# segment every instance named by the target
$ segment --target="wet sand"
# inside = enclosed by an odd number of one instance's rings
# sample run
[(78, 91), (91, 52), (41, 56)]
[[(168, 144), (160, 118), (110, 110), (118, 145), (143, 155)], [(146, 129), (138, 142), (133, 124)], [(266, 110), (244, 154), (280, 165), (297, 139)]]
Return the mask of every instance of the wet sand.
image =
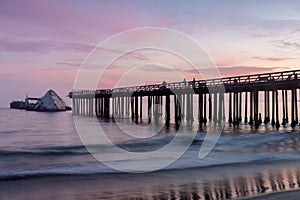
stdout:
[(253, 197), (248, 198), (244, 198), (244, 199), (251, 200), (299, 200), (300, 198), (300, 190), (295, 190), (291, 191), (277, 192), (264, 195)]
[(299, 199), (300, 191), (279, 193), (279, 191), (283, 191), (299, 189), (300, 166), (296, 167), (294, 163), (282, 165), (243, 165), (237, 164), (226, 168), (218, 167), (197, 168), (186, 170), (172, 170), (141, 174), (128, 174), (124, 173), (106, 174), (80, 175), (71, 175), (73, 176), (62, 175), (29, 177), (21, 179), (0, 180), (0, 200), (38, 200), (42, 199), (47, 200), (53, 199), (60, 200), (83, 199), (87, 200), (102, 199), (114, 200), (115, 199), (160, 199), (158, 200), (171, 199), (241, 199), (250, 197), (255, 200), (266, 199)]

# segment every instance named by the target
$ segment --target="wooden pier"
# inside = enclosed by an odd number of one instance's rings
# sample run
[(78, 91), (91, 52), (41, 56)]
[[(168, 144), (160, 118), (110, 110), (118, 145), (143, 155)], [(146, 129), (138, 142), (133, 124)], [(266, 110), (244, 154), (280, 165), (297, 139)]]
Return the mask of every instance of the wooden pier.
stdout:
[(138, 123), (142, 118), (146, 118), (149, 122), (153, 121), (165, 120), (166, 125), (169, 125), (172, 120), (177, 126), (183, 121), (189, 123), (193, 123), (196, 119), (200, 125), (210, 122), (216, 124), (220, 124), (226, 121), (233, 125), (237, 126), (242, 122), (258, 127), (262, 123), (271, 125), (277, 128), (289, 124), (294, 128), (298, 123), (298, 100), (300, 85), (300, 70), (289, 71), (230, 77), (217, 79), (184, 81), (178, 82), (108, 89), (71, 91), (69, 95), (73, 103), (73, 114), (78, 115), (89, 115), (104, 118), (130, 118)]

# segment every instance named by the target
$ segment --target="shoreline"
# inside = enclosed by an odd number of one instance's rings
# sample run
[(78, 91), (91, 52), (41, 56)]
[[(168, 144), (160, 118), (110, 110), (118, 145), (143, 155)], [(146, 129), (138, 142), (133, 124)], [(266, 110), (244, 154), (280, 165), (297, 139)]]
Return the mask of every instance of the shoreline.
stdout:
[(288, 200), (298, 200), (300, 196), (300, 189), (296, 189), (292, 190), (280, 191), (263, 194), (250, 197), (240, 198), (237, 200)]

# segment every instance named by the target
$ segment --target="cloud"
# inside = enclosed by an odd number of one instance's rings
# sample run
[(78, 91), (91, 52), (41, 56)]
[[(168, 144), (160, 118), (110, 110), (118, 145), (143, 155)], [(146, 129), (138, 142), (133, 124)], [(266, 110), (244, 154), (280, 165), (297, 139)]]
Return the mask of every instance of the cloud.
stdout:
[(299, 28), (300, 22), (300, 20), (296, 19), (291, 19), (277, 18), (275, 17), (271, 19), (259, 19), (259, 23), (257, 23), (253, 24), (251, 28), (249, 30), (249, 36), (253, 38), (259, 39), (276, 38), (276, 37), (289, 36), (294, 34), (298, 34), (300, 30)]
[(257, 38), (268, 38), (276, 36), (276, 34), (270, 33), (253, 33), (255, 34), (251, 34), (250, 37)]
[(123, 55), (122, 58), (124, 58), (128, 59), (133, 57), (138, 59), (141, 60), (148, 60), (147, 55), (146, 57), (145, 53), (139, 53), (144, 50), (142, 49), (143, 50), (138, 50), (127, 52), (122, 51), (118, 49), (109, 48), (107, 47), (102, 47), (101, 45), (99, 46), (95, 46), (96, 48), (95, 47), (95, 52), (100, 53), (100, 54), (104, 52), (113, 53), (115, 53), (117, 55)]
[(125, 56), (125, 58), (130, 59), (132, 59), (132, 55), (134, 59), (145, 61), (149, 60), (147, 56), (141, 53), (135, 52), (129, 52), (131, 53), (127, 53), (123, 56)]
[(281, 48), (283, 48), (291, 50), (300, 50), (300, 43), (296, 41), (291, 41), (281, 40), (277, 40), (275, 41), (274, 42), (275, 46)]
[(219, 68), (220, 72), (222, 76), (222, 77), (229, 76), (234, 76), (247, 75), (265, 73), (269, 73), (277, 71), (281, 71), (286, 68), (278, 67), (268, 67), (250, 66), (232, 66), (234, 67)]
[(65, 6), (62, 6), (61, 3), (54, 3), (54, 1), (49, 1), (29, 0), (25, 1), (11, 0), (1, 0), (0, 15), (1, 25), (3, 29), (1, 30), (8, 30), (12, 33), (16, 35), (26, 33), (27, 34), (39, 36), (44, 35), (64, 35), (74, 39), (74, 38), (81, 39), (89, 37), (86, 31), (85, 31), (89, 24), (89, 20), (83, 19), (85, 18)]
[[(0, 20), (2, 35), (9, 37), (13, 36), (26, 38), (30, 37), (45, 38), (54, 38), (89, 41), (95, 42), (106, 38), (112, 35), (129, 29), (146, 26), (169, 27), (173, 26), (174, 22), (174, 14), (168, 12), (168, 7), (164, 10), (157, 11), (161, 6), (162, 2), (157, 3), (153, 2), (138, 1), (133, 4), (121, 1), (95, 1), (88, 4), (82, 1), (69, 2), (63, 1), (49, 1), (29, 0), (25, 1), (11, 0), (2, 0), (0, 8)], [(155, 11), (151, 14), (147, 13), (151, 5)]]
[(260, 57), (254, 56), (256, 57), (252, 57), (253, 59), (265, 61), (279, 62), (280, 61), (288, 61), (298, 59), (296, 58), (287, 58), (281, 57), (277, 58), (273, 57)]
[[(256, 74), (263, 73), (267, 73), (276, 71), (280, 71), (286, 68), (278, 67), (268, 67), (250, 66), (233, 66), (231, 67), (225, 67), (219, 68), (220, 75), (223, 77), (237, 76), (246, 75)], [(199, 73), (196, 69), (191, 69), (193, 70), (184, 70), (184, 72), (192, 74), (198, 75)], [(202, 70), (206, 72), (207, 72), (213, 69), (210, 68), (205, 69), (201, 69), (200, 73)]]
[(157, 65), (151, 64), (143, 66), (142, 65), (139, 69), (142, 71), (146, 71), (157, 72), (169, 72), (174, 71), (174, 69), (167, 67)]
[(52, 51), (57, 51), (86, 52), (90, 52), (95, 46), (96, 45), (89, 44), (70, 41), (65, 41), (37, 40), (25, 40), (4, 38), (0, 38), (0, 49), (4, 51), (15, 52), (27, 52), (46, 53)]
[(7, 73), (1, 73), (0, 76), (2, 78), (7, 78), (15, 76), (13, 75), (15, 74)]
[(69, 66), (70, 67), (79, 68), (81, 64), (82, 63), (68, 62), (57, 62), (58, 65)]
[(70, 71), (76, 71), (76, 73), (78, 69), (77, 69), (79, 66), (78, 67), (74, 66), (72, 66), (67, 64), (62, 66), (57, 66), (45, 68), (44, 68), (39, 71), (48, 72), (55, 72)]

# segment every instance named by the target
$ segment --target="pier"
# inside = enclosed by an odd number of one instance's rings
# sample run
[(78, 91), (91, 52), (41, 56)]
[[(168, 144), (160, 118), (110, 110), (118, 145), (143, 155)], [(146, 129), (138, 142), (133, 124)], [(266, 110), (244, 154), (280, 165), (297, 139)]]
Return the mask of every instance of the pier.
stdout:
[(205, 80), (199, 80), (183, 81), (170, 83), (162, 82), (161, 84), (145, 85), (129, 87), (108, 89), (90, 90), (74, 90), (70, 92), (68, 96), (72, 98), (73, 110), (73, 115), (85, 115), (116, 119), (121, 118), (128, 118), (138, 122), (146, 118), (148, 122), (164, 120), (167, 127), (172, 120), (177, 126), (183, 121), (190, 123), (197, 121), (200, 125), (208, 123), (221, 124), (228, 121), (231, 125), (237, 126), (243, 122), (251, 125), (257, 128), (262, 124), (269, 124), (277, 129), (281, 126), (289, 125), (294, 129), (298, 124), (298, 100), (300, 85), (300, 70), (294, 70), (292, 71), (287, 71), (238, 76)]

